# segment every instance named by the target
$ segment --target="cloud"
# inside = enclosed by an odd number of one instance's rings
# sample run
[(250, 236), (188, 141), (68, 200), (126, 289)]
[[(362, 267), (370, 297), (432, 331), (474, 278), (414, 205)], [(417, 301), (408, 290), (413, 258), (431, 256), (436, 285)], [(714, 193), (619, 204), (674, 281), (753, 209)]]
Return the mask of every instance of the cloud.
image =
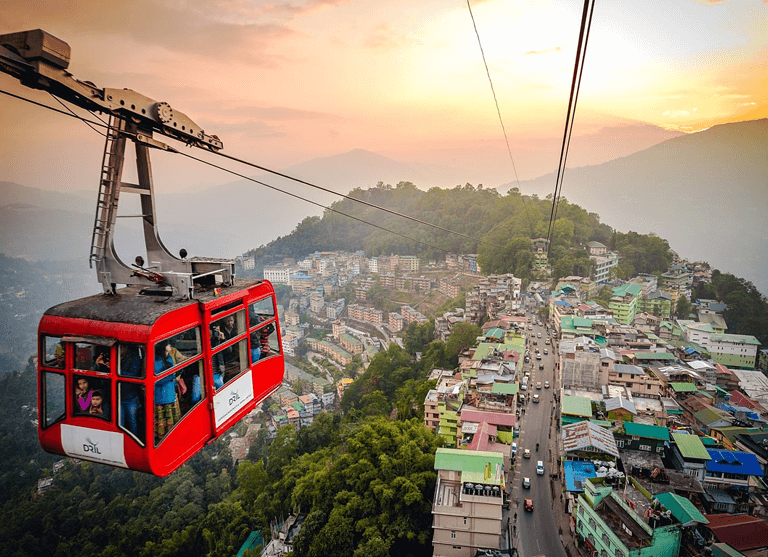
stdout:
[(325, 8), (337, 6), (353, 2), (355, 0), (310, 0), (303, 3), (295, 3), (287, 2), (263, 5), (258, 9), (266, 14), (284, 15), (294, 17), (314, 12)]
[(173, 1), (137, 0), (130, 2), (95, 0), (71, 0), (66, 3), (66, 17), (62, 18), (61, 3), (57, 1), (30, 2), (26, 0), (4, 0), (4, 26), (13, 26), (15, 30), (40, 27), (73, 45), (68, 33), (84, 35), (95, 44), (102, 40), (92, 38), (101, 36), (127, 38), (137, 43), (199, 58), (218, 58), (223, 62), (233, 58), (264, 66), (275, 65), (276, 59), (269, 55), (269, 48), (277, 40), (296, 35), (295, 31), (280, 23), (265, 23), (255, 18), (236, 18), (242, 2), (234, 2), (236, 12), (219, 11), (216, 18), (204, 0)]
[(562, 47), (558, 46), (556, 47), (552, 47), (547, 49), (539, 50), (528, 51), (523, 53), (523, 56), (536, 55), (547, 54), (561, 51)]
[(661, 115), (673, 118), (684, 117), (690, 116), (693, 112), (686, 110), (668, 110), (664, 112)]
[(372, 32), (365, 40), (363, 44), (366, 48), (375, 49), (393, 49), (421, 44), (420, 41), (399, 34), (393, 31), (390, 24), (386, 23), (376, 26)]

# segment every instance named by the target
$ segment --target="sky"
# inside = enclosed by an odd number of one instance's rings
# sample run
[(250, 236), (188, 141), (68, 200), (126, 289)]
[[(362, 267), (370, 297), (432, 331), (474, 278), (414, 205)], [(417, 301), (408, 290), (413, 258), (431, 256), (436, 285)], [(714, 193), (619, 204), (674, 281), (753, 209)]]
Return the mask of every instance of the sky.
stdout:
[[(0, 18), (0, 34), (40, 27), (70, 44), (72, 51), (70, 72), (103, 87), (126, 87), (169, 104), (223, 140), (226, 152), (272, 168), (283, 168), (316, 158), (362, 148), (404, 162), (447, 165), (461, 153), (490, 152), (477, 163), (509, 170), (510, 161), (466, 1), (406, 0), (131, 0), (4, 0)], [(715, 123), (743, 120), (746, 113), (764, 115), (768, 104), (768, 1), (630, 0), (596, 3), (575, 125), (576, 137), (598, 133), (607, 127), (642, 123), (682, 132), (698, 131)], [(541, 175), (541, 166), (526, 163), (526, 146), (562, 136), (582, 5), (574, 0), (470, 0), (513, 156), (521, 180)], [(46, 189), (81, 190), (94, 184), (101, 158), (102, 139), (81, 123), (0, 95), (0, 179)], [(157, 159), (154, 170), (170, 192), (182, 192), (231, 181), (233, 177), (177, 158)], [(9, 76), (0, 75), (0, 89), (58, 106), (48, 94), (24, 88)]]

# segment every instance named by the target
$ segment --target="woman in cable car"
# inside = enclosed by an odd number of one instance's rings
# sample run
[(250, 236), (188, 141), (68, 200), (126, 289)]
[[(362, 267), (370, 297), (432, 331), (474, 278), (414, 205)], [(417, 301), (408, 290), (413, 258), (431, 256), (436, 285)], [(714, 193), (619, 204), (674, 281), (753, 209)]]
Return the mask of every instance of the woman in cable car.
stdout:
[(280, 386), (284, 370), (274, 292), (270, 282), (236, 280), (233, 286), (199, 293), (195, 301), (148, 295), (137, 285), (119, 289), (115, 295), (100, 295), (58, 305), (48, 310), (39, 325), (39, 441), (46, 451), (166, 477), (208, 443), (216, 439)]

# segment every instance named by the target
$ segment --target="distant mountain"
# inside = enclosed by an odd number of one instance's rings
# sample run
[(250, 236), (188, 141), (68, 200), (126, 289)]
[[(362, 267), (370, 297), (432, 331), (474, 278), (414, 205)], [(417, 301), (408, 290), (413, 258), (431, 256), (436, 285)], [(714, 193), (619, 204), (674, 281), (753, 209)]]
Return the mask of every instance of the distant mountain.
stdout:
[[(698, 133), (678, 137), (637, 153), (595, 166), (567, 169), (564, 176), (562, 195), (570, 201), (599, 214), (604, 222), (620, 230), (634, 230), (641, 233), (656, 232), (669, 240), (671, 246), (686, 258), (707, 261), (714, 266), (750, 280), (763, 292), (768, 292), (768, 220), (764, 217), (768, 203), (768, 118), (750, 121), (718, 125)], [(521, 183), (521, 192), (543, 196), (553, 192), (555, 177), (553, 173)], [(504, 192), (515, 185), (508, 183), (498, 189)]]

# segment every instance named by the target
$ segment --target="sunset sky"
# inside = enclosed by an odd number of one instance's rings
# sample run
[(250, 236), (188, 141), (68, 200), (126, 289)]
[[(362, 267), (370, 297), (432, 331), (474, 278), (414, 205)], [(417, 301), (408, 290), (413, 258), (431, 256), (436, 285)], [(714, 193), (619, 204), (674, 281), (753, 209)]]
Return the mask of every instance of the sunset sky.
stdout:
[[(407, 162), (446, 164), (453, 149), (489, 148), (500, 157), (492, 164), (509, 165), (504, 140), (466, 1), (420, 0), (307, 0), (262, 2), (251, 0), (5, 0), (0, 15), (0, 34), (39, 27), (71, 44), (71, 72), (78, 78), (101, 86), (130, 88), (179, 109), (224, 141), (226, 151), (275, 169), (359, 148)], [(597, 0), (576, 122), (576, 135), (595, 133), (604, 127), (642, 122), (677, 131), (696, 131), (713, 124), (767, 116), (768, 99), (768, 3), (764, 1), (627, 0), (606, 2)], [(474, 0), (472, 6), (514, 156), (517, 147), (562, 135), (582, 4), (576, 1), (514, 0)], [(35, 187), (78, 190), (92, 187), (101, 156), (102, 139), (82, 124), (3, 96), (0, 100), (0, 178)], [(178, 178), (169, 188), (174, 191), (232, 181), (232, 177), (184, 163), (159, 161), (156, 172)], [(26, 89), (9, 77), (0, 74), (0, 88), (56, 106), (49, 95)], [(538, 175), (522, 155), (515, 162), (523, 180)]]

